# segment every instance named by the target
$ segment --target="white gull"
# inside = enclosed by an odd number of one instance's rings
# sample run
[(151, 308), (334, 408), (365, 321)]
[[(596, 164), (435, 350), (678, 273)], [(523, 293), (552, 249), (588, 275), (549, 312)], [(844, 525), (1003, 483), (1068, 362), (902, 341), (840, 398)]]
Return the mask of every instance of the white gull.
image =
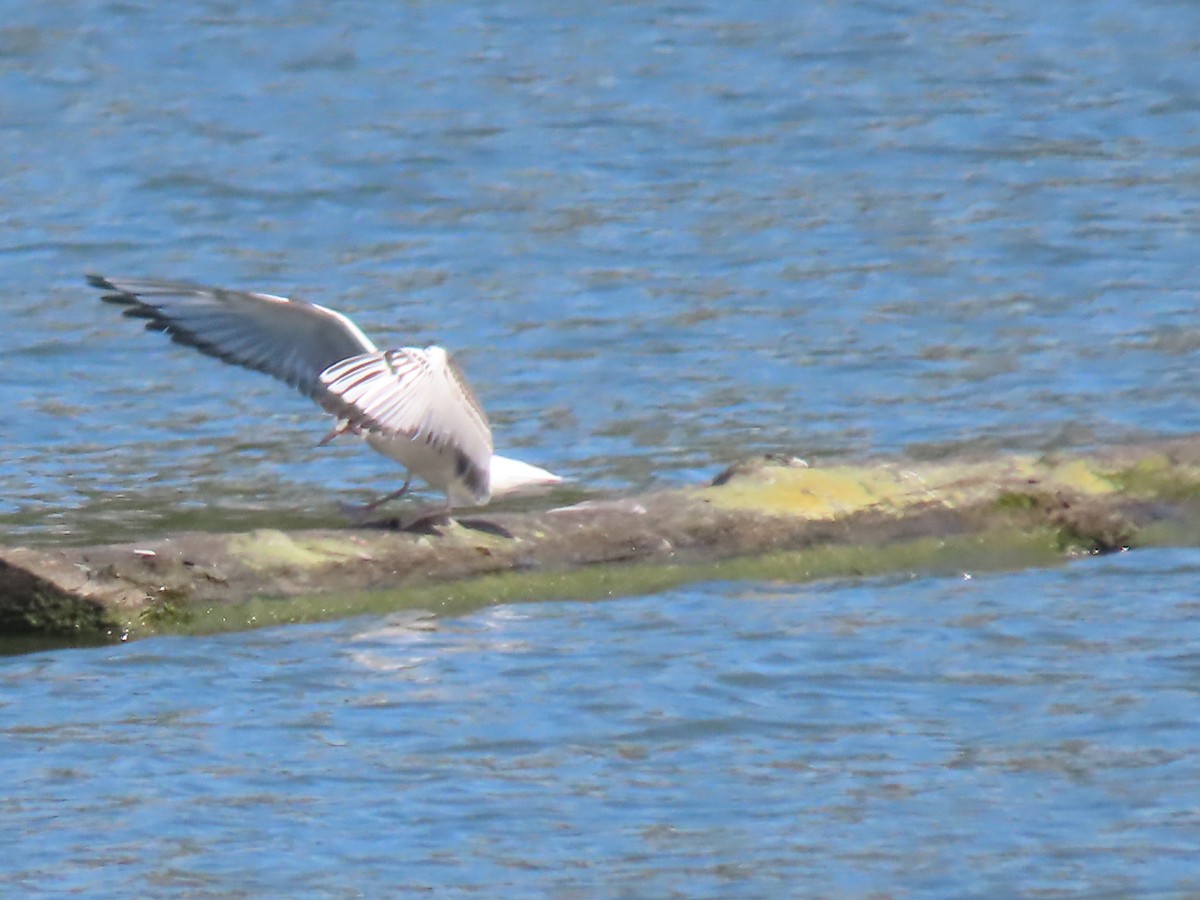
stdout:
[(168, 281), (108, 278), (89, 274), (88, 284), (105, 292), (101, 300), (127, 307), (123, 315), (147, 320), (146, 329), (166, 332), (173, 340), (221, 360), (271, 375), (298, 389), (339, 420), (322, 444), (345, 432), (361, 435), (373, 449), (400, 462), (407, 470), (403, 487), (363, 508), (366, 512), (405, 493), (414, 474), (446, 495), (445, 512), (456, 503), (482, 505), (496, 496), (546, 487), (563, 480), (547, 470), (493, 453), (492, 433), (486, 416), (460, 369), (441, 346), (381, 350), (344, 314), (303, 300)]

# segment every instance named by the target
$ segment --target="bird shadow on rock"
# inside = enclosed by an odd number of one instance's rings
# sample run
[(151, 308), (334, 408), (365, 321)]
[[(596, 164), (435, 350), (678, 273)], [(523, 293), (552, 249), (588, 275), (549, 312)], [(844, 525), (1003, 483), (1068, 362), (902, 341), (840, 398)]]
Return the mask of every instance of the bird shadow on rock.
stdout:
[[(452, 523), (451, 517), (443, 513), (419, 516), (414, 520), (395, 516), (355, 524), (351, 527), (378, 530), (383, 530), (433, 536), (442, 536), (444, 528)], [(465, 529), (507, 539), (513, 539), (514, 535), (504, 527), (487, 519), (475, 518), (457, 518), (452, 520)]]
[(499, 524), (489, 520), (476, 518), (470, 519), (463, 519), (461, 518), (456, 520), (460, 526), (467, 529), (506, 539), (514, 539), (515, 536), (508, 530)]

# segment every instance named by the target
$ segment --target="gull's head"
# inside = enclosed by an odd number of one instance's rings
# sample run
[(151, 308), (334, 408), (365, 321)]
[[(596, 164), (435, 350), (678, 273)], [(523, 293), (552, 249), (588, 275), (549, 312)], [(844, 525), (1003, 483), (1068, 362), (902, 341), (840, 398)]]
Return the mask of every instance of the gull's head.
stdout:
[(494, 454), (491, 458), (490, 471), (491, 496), (495, 498), (506, 495), (517, 494), (534, 494), (542, 492), (562, 482), (562, 478), (542, 468), (513, 459)]

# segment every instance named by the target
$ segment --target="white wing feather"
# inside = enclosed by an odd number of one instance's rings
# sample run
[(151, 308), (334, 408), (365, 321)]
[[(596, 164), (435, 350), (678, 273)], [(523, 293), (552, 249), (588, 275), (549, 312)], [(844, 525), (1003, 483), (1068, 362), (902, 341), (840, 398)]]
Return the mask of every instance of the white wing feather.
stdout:
[(493, 447), (491, 430), (484, 412), (466, 380), (443, 348), (432, 346), (426, 349), (406, 348), (368, 353), (338, 362), (319, 375), (324, 391), (323, 407), (359, 431), (391, 437), (401, 436), (456, 454), (455, 474), (478, 493), (487, 492)]
[(110, 279), (91, 274), (87, 279), (94, 287), (110, 292), (102, 296), (103, 301), (126, 306), (125, 316), (147, 319), (147, 329), (164, 331), (175, 341), (222, 360), (272, 375), (316, 399), (321, 392), (320, 372), (343, 359), (378, 349), (348, 317), (317, 304), (265, 294), (221, 289), (180, 282), (130, 279)]

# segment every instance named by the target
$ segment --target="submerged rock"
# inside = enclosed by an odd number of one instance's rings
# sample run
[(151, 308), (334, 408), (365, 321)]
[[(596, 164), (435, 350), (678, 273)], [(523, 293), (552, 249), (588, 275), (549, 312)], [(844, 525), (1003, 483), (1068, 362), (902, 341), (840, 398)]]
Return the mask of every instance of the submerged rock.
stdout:
[(131, 544), (67, 548), (0, 548), (0, 635), (41, 634), (88, 640), (126, 638), (161, 632), (208, 632), (377, 611), (417, 608), (438, 611), (515, 600), (643, 593), (690, 580), (717, 578), (776, 578), (790, 580), (894, 571), (942, 571), (1049, 563), (1070, 554), (1110, 552), (1148, 543), (1195, 543), (1200, 495), (1200, 437), (1089, 454), (1015, 455), (991, 459), (811, 466), (789, 455), (757, 458), (730, 466), (708, 485), (521, 513), (484, 510), (417, 533), (377, 527), (292, 531), (260, 530), (238, 534), (182, 533)]

